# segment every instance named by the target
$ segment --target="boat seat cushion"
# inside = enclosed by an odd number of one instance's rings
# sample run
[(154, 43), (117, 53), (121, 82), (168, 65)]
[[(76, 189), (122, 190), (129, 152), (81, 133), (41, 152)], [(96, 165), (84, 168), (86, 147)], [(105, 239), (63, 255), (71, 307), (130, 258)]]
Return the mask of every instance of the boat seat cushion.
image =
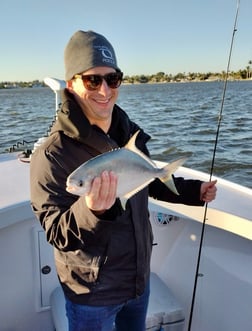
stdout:
[(152, 272), (150, 276), (150, 297), (148, 309), (147, 314), (146, 327), (148, 331), (148, 321), (156, 317), (158, 323), (160, 326), (162, 331), (179, 331), (183, 330), (185, 317), (184, 312), (180, 305), (169, 288), (161, 279), (157, 274)]
[[(181, 307), (176, 300), (172, 293), (168, 287), (160, 278), (157, 274), (151, 273), (150, 281), (150, 285), (151, 291), (146, 321), (146, 330), (153, 331), (160, 330), (161, 325), (164, 330), (171, 331), (178, 331), (183, 330), (184, 313)], [(52, 293), (50, 299), (52, 315), (53, 320), (56, 331), (68, 331), (68, 323), (65, 311), (65, 300), (63, 292), (61, 287), (57, 287)]]

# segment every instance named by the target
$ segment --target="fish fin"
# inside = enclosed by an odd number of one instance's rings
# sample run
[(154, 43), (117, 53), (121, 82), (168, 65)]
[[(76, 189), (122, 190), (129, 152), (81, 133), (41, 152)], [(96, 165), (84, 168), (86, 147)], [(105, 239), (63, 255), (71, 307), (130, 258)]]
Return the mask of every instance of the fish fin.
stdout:
[(136, 147), (136, 139), (140, 131), (139, 129), (138, 132), (137, 130), (129, 140), (125, 146), (123, 147), (128, 149), (130, 150), (134, 150)]
[(124, 195), (124, 196), (120, 198), (122, 207), (125, 211), (125, 207), (128, 199), (129, 199), (144, 188), (155, 179), (153, 178), (149, 180), (144, 183), (140, 186)]
[(124, 211), (126, 210), (126, 204), (128, 199), (124, 197), (121, 197), (120, 199), (121, 205)]
[(153, 179), (150, 180), (144, 183), (140, 186), (125, 194), (124, 196), (120, 197), (121, 204), (124, 211), (126, 208), (126, 204), (128, 200), (129, 199), (141, 190), (150, 183)]
[(167, 164), (163, 169), (166, 174), (164, 177), (160, 178), (160, 179), (171, 191), (177, 195), (179, 195), (172, 176), (175, 171), (181, 166), (182, 166), (187, 159), (188, 158), (184, 157)]
[(135, 189), (131, 191), (124, 195), (124, 198), (128, 199), (140, 191), (148, 185), (155, 179), (153, 178), (152, 178), (148, 180), (141, 185), (139, 186)]
[(126, 145), (123, 147), (137, 154), (145, 160), (154, 167), (157, 168), (156, 164), (146, 155), (136, 147), (136, 139), (140, 131), (141, 130), (139, 130), (134, 133), (134, 134), (130, 139)]

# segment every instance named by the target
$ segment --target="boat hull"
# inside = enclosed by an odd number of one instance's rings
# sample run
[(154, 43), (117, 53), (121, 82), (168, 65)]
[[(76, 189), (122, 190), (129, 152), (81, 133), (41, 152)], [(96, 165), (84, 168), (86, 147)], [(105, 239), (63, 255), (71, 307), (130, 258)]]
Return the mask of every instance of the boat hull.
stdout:
[[(16, 330), (21, 331), (33, 330), (40, 331), (50, 331), (54, 330), (50, 304), (50, 295), (59, 284), (55, 270), (53, 256), (53, 249), (46, 241), (44, 232), (31, 210), (29, 199), (29, 164), (20, 162), (15, 155), (0, 156), (1, 181), (0, 224), (1, 305), (0, 314), (0, 331)], [(218, 198), (208, 206), (206, 223), (199, 274), (197, 278), (197, 287), (193, 312), (192, 331), (223, 331), (252, 330), (251, 304), (252, 292), (252, 236), (252, 222), (251, 218), (252, 190), (218, 178)], [(154, 237), (154, 242), (151, 268), (169, 288), (183, 309), (185, 316), (185, 330), (189, 320), (202, 225), (205, 210), (204, 207), (193, 207), (164, 203), (150, 199), (149, 205)], [(207, 179), (207, 175), (193, 170), (181, 167), (175, 175), (191, 178), (198, 178)]]

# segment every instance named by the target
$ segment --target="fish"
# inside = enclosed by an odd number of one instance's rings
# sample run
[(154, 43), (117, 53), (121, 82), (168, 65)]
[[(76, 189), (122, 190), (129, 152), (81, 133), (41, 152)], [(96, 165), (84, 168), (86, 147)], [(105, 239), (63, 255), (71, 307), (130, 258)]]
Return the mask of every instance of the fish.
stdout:
[(66, 186), (66, 191), (72, 194), (80, 196), (84, 196), (88, 194), (91, 188), (92, 182), (95, 177), (100, 176), (103, 171), (112, 171), (116, 174), (118, 179), (117, 192), (117, 196), (120, 200), (124, 210), (128, 199), (144, 188), (157, 178), (159, 178), (171, 191), (177, 195), (179, 195), (172, 177), (173, 173), (186, 161), (187, 157), (180, 158), (167, 164), (160, 169), (152, 160), (136, 147), (136, 139), (140, 130), (138, 130), (130, 139), (124, 147), (112, 150), (99, 155), (92, 158), (82, 164), (67, 177)]

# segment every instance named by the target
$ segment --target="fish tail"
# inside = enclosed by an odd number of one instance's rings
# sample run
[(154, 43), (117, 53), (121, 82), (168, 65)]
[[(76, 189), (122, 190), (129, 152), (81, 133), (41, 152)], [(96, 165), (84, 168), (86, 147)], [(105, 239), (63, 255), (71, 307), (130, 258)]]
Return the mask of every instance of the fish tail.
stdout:
[(160, 178), (160, 179), (171, 191), (177, 195), (179, 195), (172, 176), (175, 171), (181, 166), (182, 166), (187, 159), (186, 157), (182, 158), (181, 158), (170, 163), (163, 167), (163, 170), (165, 174), (166, 175)]

